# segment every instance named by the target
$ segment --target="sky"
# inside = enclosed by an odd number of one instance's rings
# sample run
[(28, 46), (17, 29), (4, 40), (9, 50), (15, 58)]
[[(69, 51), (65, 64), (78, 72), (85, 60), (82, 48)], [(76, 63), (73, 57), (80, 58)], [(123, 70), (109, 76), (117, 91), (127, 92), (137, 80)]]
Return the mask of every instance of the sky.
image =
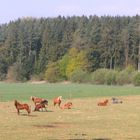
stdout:
[(78, 16), (87, 15), (85, 16), (93, 15), (102, 16), (106, 15), (115, 16), (135, 16), (136, 14), (140, 14), (140, 0), (0, 0), (0, 23), (7, 23), (10, 21), (17, 20), (15, 19), (26, 17), (34, 17), (38, 18), (43, 17), (56, 17), (60, 15), (63, 16), (74, 16), (72, 15)]

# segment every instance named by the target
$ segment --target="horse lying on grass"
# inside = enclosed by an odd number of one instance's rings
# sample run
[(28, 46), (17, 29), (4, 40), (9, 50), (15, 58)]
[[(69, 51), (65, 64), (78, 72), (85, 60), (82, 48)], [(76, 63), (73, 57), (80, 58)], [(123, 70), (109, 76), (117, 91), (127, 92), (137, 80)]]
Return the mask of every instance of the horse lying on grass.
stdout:
[(62, 109), (71, 109), (72, 105), (72, 102), (69, 102), (60, 107)]
[(53, 100), (54, 106), (57, 104), (58, 104), (59, 108), (62, 101), (62, 96), (60, 96), (58, 97)]
[(36, 107), (36, 104), (40, 103), (45, 100), (45, 99), (33, 96), (30, 97), (33, 102), (34, 102), (34, 103)]
[(35, 111), (40, 111), (40, 108), (43, 112), (43, 107), (47, 112), (46, 105), (48, 106), (48, 102), (49, 101), (45, 100), (35, 106), (34, 112)]
[(98, 102), (98, 106), (107, 106), (108, 102), (109, 102), (107, 98), (105, 101)]
[(17, 110), (18, 116), (20, 114), (20, 110), (26, 110), (28, 112), (28, 116), (30, 114), (31, 110), (28, 104), (23, 104), (19, 103), (16, 99), (14, 103), (14, 104)]
[(118, 104), (121, 103), (122, 105), (123, 101), (117, 98), (113, 97), (112, 100), (113, 105), (114, 104)]

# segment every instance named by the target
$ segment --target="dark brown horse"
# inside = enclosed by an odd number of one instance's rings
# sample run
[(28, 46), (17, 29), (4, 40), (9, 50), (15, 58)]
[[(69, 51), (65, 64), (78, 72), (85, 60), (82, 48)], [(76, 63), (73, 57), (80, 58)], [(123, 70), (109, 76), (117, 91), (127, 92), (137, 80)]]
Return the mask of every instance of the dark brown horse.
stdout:
[(47, 112), (46, 106), (48, 105), (48, 101), (46, 100), (43, 101), (35, 106), (34, 112), (35, 111), (39, 111), (41, 108), (43, 112), (43, 107)]
[(18, 116), (20, 112), (20, 110), (26, 110), (28, 112), (28, 116), (30, 114), (31, 110), (28, 104), (23, 104), (19, 103), (16, 99), (14, 102), (14, 104), (17, 110)]
[(56, 104), (58, 104), (59, 108), (62, 101), (62, 96), (58, 96), (60, 97), (56, 97), (53, 101), (55, 107)]
[(69, 102), (60, 107), (62, 109), (71, 109), (72, 105), (72, 102)]
[(107, 106), (108, 102), (109, 102), (107, 98), (105, 101), (98, 102), (98, 106)]
[(35, 104), (38, 104), (45, 100), (45, 99), (33, 96), (30, 97), (33, 102), (34, 102), (35, 106), (37, 105)]

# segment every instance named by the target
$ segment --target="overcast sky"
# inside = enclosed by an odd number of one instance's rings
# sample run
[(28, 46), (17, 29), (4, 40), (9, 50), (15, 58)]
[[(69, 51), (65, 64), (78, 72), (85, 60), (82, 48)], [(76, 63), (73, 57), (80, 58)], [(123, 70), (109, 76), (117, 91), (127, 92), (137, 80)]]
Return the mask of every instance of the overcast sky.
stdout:
[(65, 16), (69, 16), (78, 15), (78, 16), (85, 15), (96, 15), (101, 16), (108, 15), (115, 16), (117, 15), (122, 16), (124, 15), (129, 16), (133, 16), (137, 14), (139, 14), (140, 16), (140, 0), (0, 0), (0, 23), (5, 23), (10, 21), (11, 20), (16, 20), (17, 18), (28, 17), (38, 17), (36, 18), (43, 17), (56, 17), (59, 15)]

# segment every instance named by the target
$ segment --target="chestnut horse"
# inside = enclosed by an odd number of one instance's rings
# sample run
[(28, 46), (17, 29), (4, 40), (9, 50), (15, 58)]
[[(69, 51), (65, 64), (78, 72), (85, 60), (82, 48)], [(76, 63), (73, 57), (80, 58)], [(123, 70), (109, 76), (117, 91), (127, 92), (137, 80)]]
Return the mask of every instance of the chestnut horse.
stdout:
[(105, 101), (98, 102), (98, 106), (107, 106), (108, 102), (109, 102), (107, 98)]
[(58, 97), (53, 100), (54, 106), (57, 104), (58, 104), (59, 108), (62, 101), (62, 96), (60, 96)]
[(69, 102), (60, 107), (62, 109), (71, 109), (72, 105), (72, 102)]
[(36, 106), (37, 103), (40, 103), (45, 100), (45, 99), (33, 96), (30, 97), (33, 102), (34, 102), (35, 106)]
[(22, 104), (17, 101), (16, 99), (14, 103), (14, 104), (17, 110), (18, 116), (20, 112), (20, 110), (24, 110), (24, 109), (28, 112), (28, 116), (30, 114), (31, 110), (28, 104)]
[(42, 109), (42, 112), (44, 107), (47, 112), (46, 105), (48, 105), (48, 101), (46, 100), (45, 100), (35, 106), (34, 112), (35, 111), (40, 111), (38, 110)]

